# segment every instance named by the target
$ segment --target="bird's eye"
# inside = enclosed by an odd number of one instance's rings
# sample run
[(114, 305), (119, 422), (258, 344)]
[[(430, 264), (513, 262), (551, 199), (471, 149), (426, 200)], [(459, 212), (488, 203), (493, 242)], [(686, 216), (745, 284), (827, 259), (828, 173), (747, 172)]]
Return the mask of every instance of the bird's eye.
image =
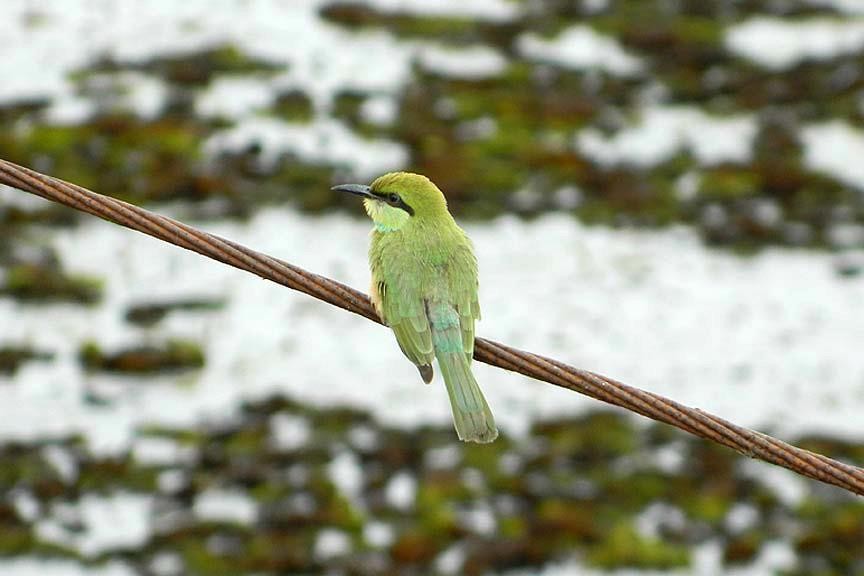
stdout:
[(400, 199), (398, 195), (399, 194), (392, 193), (388, 196), (388, 200), (390, 204), (395, 204), (399, 203)]

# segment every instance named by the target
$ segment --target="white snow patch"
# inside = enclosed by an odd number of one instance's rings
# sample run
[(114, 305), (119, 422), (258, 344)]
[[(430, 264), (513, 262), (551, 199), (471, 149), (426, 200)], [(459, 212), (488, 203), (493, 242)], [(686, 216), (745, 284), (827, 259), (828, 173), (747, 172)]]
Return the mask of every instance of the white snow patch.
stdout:
[(742, 461), (742, 470), (746, 475), (759, 481), (770, 489), (786, 506), (793, 508), (800, 504), (810, 492), (808, 482), (802, 477), (785, 469), (753, 460)]
[[(40, 539), (73, 547), (85, 556), (92, 557), (109, 551), (139, 548), (148, 541), (151, 533), (152, 496), (129, 493), (116, 493), (108, 496), (98, 496), (90, 493), (76, 503), (55, 507), (50, 516), (38, 522), (36, 526), (36, 532)], [(66, 530), (64, 518), (79, 519), (84, 528), (81, 532)]]
[(425, 466), (434, 470), (440, 470), (455, 469), (458, 465), (462, 458), (462, 451), (460, 446), (455, 445), (443, 446), (429, 450), (427, 452), (424, 459)]
[[(527, 223), (507, 216), (488, 224), (467, 226), (481, 263), (481, 301), (485, 312), (477, 333), (512, 345), (538, 351), (710, 411), (744, 426), (769, 426), (780, 435), (813, 431), (859, 437), (864, 395), (859, 393), (864, 370), (856, 361), (864, 310), (858, 304), (864, 279), (836, 276), (831, 256), (807, 251), (769, 249), (747, 260), (705, 248), (693, 232), (673, 228), (659, 233), (585, 227), (565, 215), (549, 215)], [(49, 232), (68, 270), (105, 276), (106, 301), (93, 309), (70, 306), (22, 307), (0, 299), (0, 322), (9, 341), (25, 341), (58, 354), (53, 362), (29, 365), (0, 388), (0, 438), (26, 440), (82, 433), (92, 451), (107, 453), (128, 450), (140, 425), (187, 427), (207, 419), (232, 417), (242, 402), (281, 393), (322, 406), (347, 403), (370, 411), (387, 425), (404, 426), (451, 422), (449, 403), (442, 386), (415, 388), (416, 371), (402, 356), (389, 331), (285, 289), (105, 223), (92, 221), (76, 228)], [(127, 386), (116, 375), (85, 375), (77, 360), (77, 342), (96, 337), (107, 349), (141, 340), (137, 330), (123, 321), (122, 309), (132, 300), (200, 292), (205, 285), (209, 293), (229, 298), (225, 309), (205, 315), (168, 318), (159, 326), (165, 337), (185, 337), (202, 342), (208, 357), (206, 368), (189, 376), (151, 378), (146, 386)], [(243, 223), (209, 223), (207, 230), (357, 287), (368, 286), (367, 252), (369, 223), (341, 215), (314, 217), (272, 208)], [(518, 435), (536, 418), (578, 414), (597, 403), (555, 387), (537, 387), (521, 377), (476, 363), (473, 368), (502, 429)], [(85, 392), (96, 383), (115, 383), (118, 391), (109, 407), (91, 406)], [(531, 307), (513, 306), (517, 284), (519, 298), (532, 301)], [(653, 326), (649, 339), (631, 326)], [(364, 342), (362, 347), (342, 347), (345, 340)]]
[(718, 542), (711, 542), (698, 548), (694, 556), (694, 574), (700, 575), (727, 574), (731, 576), (762, 576), (768, 574), (773, 574), (790, 569), (796, 565), (796, 554), (787, 541), (771, 541), (762, 545), (756, 559), (748, 565), (731, 568), (724, 566), (722, 544)]
[[(5, 80), (0, 86), (0, 101), (46, 96), (59, 99), (60, 110), (68, 110), (75, 96), (68, 75), (105, 56), (133, 61), (221, 44), (230, 44), (249, 54), (286, 66), (286, 70), (272, 79), (277, 84), (305, 89), (318, 102), (326, 101), (336, 88), (345, 86), (389, 91), (401, 85), (407, 77), (415, 48), (382, 32), (358, 34), (323, 23), (318, 14), (321, 0), (254, 0), (225, 0), (216, 11), (208, 0), (189, 0), (180, 4), (167, 0), (131, 4), (120, 0), (70, 0), (60, 3), (34, 3), (29, 0), (6, 0), (4, 4), (4, 17), (0, 22), (0, 73)], [(502, 1), (487, 1), (472, 7), (472, 3), (450, 2), (451, 8), (492, 18), (512, 17), (516, 9)], [(26, 24), (34, 11), (38, 16), (38, 24)], [(432, 2), (432, 9), (448, 8)]]
[(516, 3), (505, 0), (473, 0), (469, 1), (461, 0), (367, 0), (366, 3), (381, 11), (410, 13), (423, 15), (464, 17), (492, 21), (509, 21), (519, 16), (519, 9)]
[(44, 209), (54, 203), (35, 195), (22, 192), (6, 185), (0, 184), (0, 210), (13, 207), (25, 210), (35, 210)]
[[(267, 78), (219, 79), (198, 99), (197, 106), (202, 113), (239, 118), (247, 115), (269, 102), (268, 89), (301, 89), (310, 95), (318, 110), (329, 102), (337, 90), (348, 89), (394, 94), (410, 77), (412, 60), (428, 51), (434, 64), (470, 71), (495, 65), (496, 57), (469, 49), (448, 56), (429, 43), (402, 41), (383, 31), (365, 31), (361, 34), (324, 22), (318, 14), (324, 0), (253, 0), (225, 0), (216, 11), (208, 0), (189, 0), (180, 4), (167, 0), (131, 4), (120, 0), (72, 0), (34, 5), (31, 0), (9, 0), (4, 3), (4, 17), (0, 22), (0, 73), (5, 80), (0, 86), (0, 102), (46, 96), (54, 100), (48, 116), (54, 121), (79, 122), (94, 111), (92, 102), (77, 95), (69, 75), (104, 57), (133, 62), (220, 45), (233, 45), (243, 52), (285, 67)], [(381, 10), (509, 21), (520, 15), (518, 4), (504, 0), (446, 1), (410, 0), (374, 0), (373, 5)], [(136, 110), (150, 114), (164, 103), (164, 87), (140, 74), (131, 83), (131, 102)], [(459, 53), (468, 58), (462, 68), (457, 60)]]
[(362, 506), (363, 470), (360, 462), (355, 453), (349, 450), (343, 450), (329, 463), (328, 471), (332, 481), (339, 489), (342, 494), (349, 498), (354, 506)]
[(749, 59), (766, 68), (778, 70), (790, 68), (805, 60), (824, 60), (848, 54), (852, 54), (864, 48), (864, 19), (821, 19), (815, 18), (798, 21), (776, 18), (756, 17), (727, 29), (725, 40), (726, 47), (736, 55)]
[(392, 96), (386, 95), (375, 95), (365, 100), (361, 105), (360, 112), (362, 119), (371, 124), (378, 126), (388, 126), (394, 123), (398, 116), (398, 106), (396, 101)]
[(664, 528), (670, 528), (674, 530), (679, 530), (686, 529), (687, 519), (683, 512), (680, 509), (665, 502), (658, 501), (652, 503), (639, 513), (635, 521), (636, 528), (641, 535), (648, 537), (659, 537)]
[(566, 211), (575, 209), (582, 204), (584, 197), (584, 193), (580, 188), (575, 185), (566, 185), (556, 190), (552, 196), (556, 207)]
[(435, 560), (434, 564), (436, 571), (445, 574), (460, 574), (466, 558), (466, 554), (463, 546), (456, 544), (443, 551)]
[(371, 427), (366, 425), (358, 425), (353, 427), (348, 433), (349, 442), (351, 446), (358, 450), (366, 452), (371, 451), (379, 446), (380, 440), (378, 431)]
[(462, 512), (461, 518), (466, 528), (478, 534), (488, 536), (493, 534), (497, 527), (497, 522), (493, 510), (489, 507), (485, 505), (478, 505)]
[(258, 510), (257, 503), (244, 492), (233, 490), (209, 489), (197, 496), (193, 508), (195, 515), (202, 520), (218, 522), (232, 522), (243, 525), (252, 525), (257, 518)]
[(390, 546), (395, 539), (393, 527), (391, 525), (378, 521), (373, 520), (365, 523), (363, 529), (363, 538), (371, 547), (384, 548)]
[(610, 0), (582, 0), (582, 9), (589, 13), (599, 13), (606, 10), (608, 8)]
[(125, 72), (118, 75), (125, 88), (126, 94), (122, 101), (126, 107), (141, 117), (146, 118), (153, 118), (161, 112), (166, 102), (168, 94), (168, 89), (162, 81), (147, 75), (130, 72)]
[(271, 105), (275, 98), (275, 91), (272, 84), (257, 77), (238, 76), (234, 77), (218, 77), (207, 89), (197, 96), (195, 103), (195, 110), (197, 114), (207, 117), (224, 117), (237, 120)]
[[(120, 109), (132, 112), (142, 118), (153, 118), (161, 112), (167, 100), (168, 90), (164, 82), (157, 78), (143, 73), (131, 71), (100, 73), (89, 76), (85, 82), (87, 94), (93, 93), (98, 109)], [(65, 121), (81, 121), (83, 117), (76, 119), (71, 113)], [(65, 98), (59, 98), (56, 100), (62, 103)]]
[(358, 136), (339, 122), (331, 119), (319, 119), (311, 123), (302, 125), (289, 124), (275, 118), (249, 117), (235, 126), (216, 134), (205, 143), (205, 150), (212, 155), (222, 151), (240, 151), (246, 149), (252, 144), (259, 144), (262, 149), (262, 163), (268, 167), (284, 154), (291, 154), (311, 162), (328, 162), (350, 166), (360, 178), (370, 179), (380, 174), (400, 168), (407, 163), (407, 152), (402, 145), (386, 140), (367, 140)]
[(676, 442), (656, 449), (653, 453), (652, 458), (653, 464), (660, 470), (668, 474), (676, 474), (681, 471), (685, 462), (683, 445)]
[(189, 485), (189, 477), (186, 472), (180, 469), (170, 469), (161, 472), (157, 478), (157, 485), (159, 492), (171, 494), (176, 493), (185, 488)]
[(314, 547), (314, 556), (320, 560), (325, 560), (340, 556), (348, 555), (352, 548), (350, 537), (344, 531), (333, 529), (323, 529), (318, 533)]
[(626, 163), (644, 166), (655, 165), (668, 159), (685, 148), (690, 151), (704, 164), (713, 164), (725, 162), (744, 162), (749, 158), (757, 128), (754, 119), (748, 115), (725, 117), (714, 117), (696, 108), (684, 107), (648, 107), (642, 110), (639, 124), (624, 129), (609, 137), (594, 129), (585, 129), (577, 134), (576, 143), (580, 151), (598, 162), (610, 165)]
[(422, 47), (419, 56), (421, 64), (430, 71), (449, 77), (468, 79), (479, 79), (493, 77), (501, 74), (507, 66), (507, 59), (497, 50), (484, 46), (477, 46), (458, 49), (432, 45)]
[(96, 113), (97, 107), (94, 101), (67, 90), (61, 95), (57, 95), (46, 112), (46, 120), (52, 124), (61, 125), (75, 125), (85, 121)]
[(501, 472), (507, 475), (516, 475), (523, 471), (525, 460), (518, 452), (512, 451), (508, 451), (501, 455), (498, 468)]
[(466, 487), (476, 493), (483, 493), (486, 489), (486, 478), (476, 467), (467, 467), (461, 472), (460, 476), (462, 481)]
[(458, 138), (463, 141), (480, 140), (487, 139), (495, 135), (498, 130), (498, 125), (495, 119), (489, 116), (484, 116), (475, 120), (471, 120), (463, 122), (457, 127), (456, 133)]
[(812, 169), (826, 173), (849, 185), (864, 191), (864, 162), (860, 162), (864, 155), (864, 131), (851, 127), (847, 123), (837, 120), (807, 126), (801, 132), (801, 136), (805, 149), (805, 161)]
[(135, 439), (132, 449), (133, 458), (140, 464), (147, 466), (166, 466), (188, 462), (195, 456), (194, 448), (184, 446), (172, 439), (161, 437), (146, 436)]
[(399, 472), (390, 479), (385, 489), (385, 496), (389, 505), (400, 510), (408, 510), (413, 508), (415, 502), (417, 489), (417, 482), (415, 477), (405, 472)]
[(55, 445), (46, 446), (42, 451), (42, 455), (45, 459), (58, 473), (65, 483), (73, 483), (77, 479), (78, 473), (78, 468), (76, 460), (74, 456), (70, 454), (69, 449)]
[(849, 249), (861, 246), (864, 242), (864, 226), (852, 223), (838, 223), (831, 224), (826, 233), (827, 239), (829, 243), (832, 247), (843, 249)]
[(517, 48), (522, 55), (533, 60), (548, 62), (575, 69), (599, 69), (617, 75), (631, 75), (642, 70), (642, 64), (637, 58), (627, 53), (614, 39), (599, 33), (589, 26), (579, 25), (567, 29), (553, 39), (546, 39), (533, 33), (525, 33), (517, 39)]
[(270, 422), (270, 426), (273, 444), (279, 449), (289, 451), (298, 449), (305, 445), (309, 440), (311, 433), (309, 422), (307, 418), (290, 414), (278, 413), (271, 417)]
[(18, 517), (28, 522), (32, 522), (37, 519), (40, 513), (41, 507), (40, 501), (29, 491), (22, 489), (13, 489), (9, 495)]
[(727, 530), (733, 534), (739, 534), (755, 526), (759, 518), (759, 510), (750, 504), (736, 503), (729, 511), (724, 520), (724, 524)]
[[(787, 543), (776, 541), (768, 542), (762, 546), (756, 558), (751, 564), (730, 568), (723, 562), (723, 549), (720, 543), (712, 541), (697, 547), (692, 555), (692, 564), (689, 568), (659, 571), (649, 570), (623, 569), (614, 571), (614, 576), (714, 576), (721, 574), (732, 576), (762, 576), (790, 569), (795, 566), (796, 558), (795, 553)], [(610, 572), (597, 570), (586, 567), (574, 560), (548, 565), (536, 570), (532, 569), (506, 572), (506, 576), (608, 576)]]
[(153, 556), (149, 563), (149, 567), (153, 574), (157, 576), (176, 576), (184, 573), (184, 562), (182, 558), (179, 554), (170, 552), (160, 552)]
[(43, 558), (16, 557), (11, 559), (0, 559), (0, 573), (4, 576), (135, 576), (139, 573), (122, 562), (113, 561), (103, 565), (87, 566), (68, 560), (55, 560)]

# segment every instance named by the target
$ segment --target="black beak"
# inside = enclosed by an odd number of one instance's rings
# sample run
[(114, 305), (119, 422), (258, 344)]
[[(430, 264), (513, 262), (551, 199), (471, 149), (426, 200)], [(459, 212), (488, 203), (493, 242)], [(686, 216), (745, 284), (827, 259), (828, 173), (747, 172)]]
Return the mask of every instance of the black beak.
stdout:
[(343, 184), (331, 188), (332, 191), (344, 192), (367, 198), (373, 197), (369, 186), (356, 184)]

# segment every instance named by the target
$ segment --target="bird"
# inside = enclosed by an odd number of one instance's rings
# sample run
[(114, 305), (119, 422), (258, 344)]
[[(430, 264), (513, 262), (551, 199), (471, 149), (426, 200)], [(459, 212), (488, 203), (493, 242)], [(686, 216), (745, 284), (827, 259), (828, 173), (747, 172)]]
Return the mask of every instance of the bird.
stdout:
[(432, 363), (436, 358), (449, 396), (455, 430), (459, 439), (466, 442), (489, 443), (497, 438), (498, 432), (492, 412), (471, 370), (474, 346), (475, 321), (480, 319), (478, 267), (471, 240), (450, 214), (444, 194), (433, 182), (423, 175), (407, 172), (392, 172), (379, 177), (369, 185), (345, 184), (334, 186), (332, 190), (361, 197), (366, 211), (374, 223), (368, 255), (371, 274), (370, 297), (379, 316), (392, 331), (403, 353), (417, 368), (423, 381), (430, 384), (434, 374)]

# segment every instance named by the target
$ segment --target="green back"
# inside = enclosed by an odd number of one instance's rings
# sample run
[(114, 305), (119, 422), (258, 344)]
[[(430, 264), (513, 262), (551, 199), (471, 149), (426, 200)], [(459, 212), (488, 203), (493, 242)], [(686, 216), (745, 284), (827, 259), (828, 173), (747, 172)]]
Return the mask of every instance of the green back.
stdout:
[(451, 307), (458, 315), (462, 338), (462, 351), (470, 360), (473, 354), (475, 321), (480, 318), (478, 294), (477, 264), (470, 241), (465, 234), (449, 216), (445, 221), (433, 225), (418, 222), (394, 232), (373, 231), (369, 257), (373, 280), (378, 287), (385, 322), (392, 328), (404, 353), (415, 364), (429, 364), (435, 356), (428, 313), (430, 306)]

